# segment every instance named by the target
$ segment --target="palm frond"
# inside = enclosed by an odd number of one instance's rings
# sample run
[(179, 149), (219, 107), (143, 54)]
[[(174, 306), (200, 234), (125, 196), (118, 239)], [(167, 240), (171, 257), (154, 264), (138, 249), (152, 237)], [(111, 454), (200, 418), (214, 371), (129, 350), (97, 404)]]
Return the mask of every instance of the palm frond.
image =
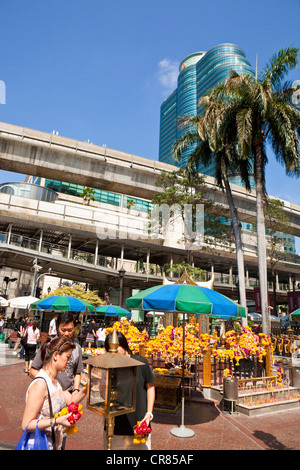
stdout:
[(297, 66), (299, 58), (299, 49), (295, 47), (288, 47), (280, 50), (273, 55), (266, 66), (265, 70), (262, 75), (261, 80), (264, 81), (270, 81), (275, 88), (280, 82), (288, 73), (291, 70)]
[(174, 157), (176, 161), (180, 162), (182, 157), (183, 152), (189, 147), (194, 144), (195, 144), (199, 143), (200, 139), (199, 134), (195, 131), (187, 131), (184, 135), (174, 142), (172, 149), (172, 154)]

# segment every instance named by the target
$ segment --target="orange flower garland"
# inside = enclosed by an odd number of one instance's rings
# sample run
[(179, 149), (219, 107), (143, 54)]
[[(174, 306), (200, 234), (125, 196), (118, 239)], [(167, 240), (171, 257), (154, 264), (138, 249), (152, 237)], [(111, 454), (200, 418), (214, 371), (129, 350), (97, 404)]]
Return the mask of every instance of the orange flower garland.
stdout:
[(112, 329), (116, 329), (122, 333), (123, 333), (127, 340), (129, 347), (133, 354), (139, 354), (139, 345), (145, 343), (148, 339), (148, 335), (146, 331), (141, 332), (133, 325), (133, 321), (128, 322), (127, 319), (119, 322), (115, 322), (112, 328), (106, 328), (106, 335), (114, 330)]
[[(182, 359), (182, 328), (175, 328), (172, 326), (167, 326), (164, 331), (163, 331), (153, 339), (147, 342), (145, 346), (147, 356), (155, 355), (168, 362), (171, 362), (175, 359)], [(199, 339), (195, 337), (192, 333), (186, 332), (185, 335), (185, 355), (190, 359), (201, 355), (203, 347), (207, 347), (208, 343), (207, 338)]]
[(227, 344), (229, 348), (224, 350), (220, 349), (213, 350), (213, 355), (220, 358), (222, 361), (226, 358), (232, 360), (236, 360), (236, 365), (239, 365), (239, 361), (242, 359), (246, 359), (251, 356), (255, 356), (259, 358), (259, 362), (263, 362), (263, 357), (267, 355), (266, 346), (272, 346), (272, 343), (269, 337), (264, 334), (259, 334), (260, 338), (253, 334), (250, 327), (246, 326), (241, 328), (241, 332), (238, 340), (235, 330), (228, 331), (225, 335)]
[[(249, 326), (240, 326), (239, 334), (234, 330), (227, 331), (225, 335), (226, 341), (226, 348), (221, 348), (213, 347), (218, 339), (215, 333), (210, 336), (207, 332), (196, 337), (198, 329), (186, 328), (185, 335), (185, 351), (187, 362), (200, 357), (210, 347), (213, 355), (223, 361), (228, 358), (231, 361), (235, 360), (237, 366), (240, 360), (252, 357), (258, 357), (259, 362), (263, 362), (263, 358), (267, 353), (267, 347), (271, 347), (271, 352), (273, 352), (272, 343), (269, 336), (263, 334), (255, 335)], [(150, 340), (146, 331), (141, 332), (135, 327), (133, 321), (127, 321), (125, 319), (114, 323), (113, 328), (106, 328), (106, 335), (115, 328), (123, 333), (127, 340), (130, 348), (134, 354), (138, 354), (140, 349), (140, 345), (144, 346), (146, 357), (154, 356), (167, 362), (173, 362), (182, 358), (182, 327), (174, 327), (170, 325), (165, 328), (159, 327), (159, 333), (155, 338)], [(88, 351), (86, 347), (86, 354), (97, 355), (105, 352), (104, 348), (90, 348)]]

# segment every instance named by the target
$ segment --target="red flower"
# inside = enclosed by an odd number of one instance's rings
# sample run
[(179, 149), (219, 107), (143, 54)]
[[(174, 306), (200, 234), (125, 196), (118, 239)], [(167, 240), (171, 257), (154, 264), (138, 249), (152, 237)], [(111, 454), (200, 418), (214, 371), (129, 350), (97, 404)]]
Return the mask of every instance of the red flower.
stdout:
[(144, 420), (142, 423), (139, 423), (139, 422), (134, 426), (134, 430), (136, 434), (142, 435), (149, 434), (151, 433), (151, 429)]
[(79, 405), (72, 402), (68, 407), (68, 412), (73, 414), (68, 418), (68, 419), (71, 424), (73, 425), (81, 418), (82, 414), (83, 413), (79, 412)]
[(73, 414), (75, 421), (78, 421), (81, 417), (81, 413), (77, 412), (76, 414)]
[(78, 411), (78, 409), (79, 405), (72, 402), (68, 407), (68, 412), (73, 413), (77, 413)]
[(75, 420), (73, 415), (71, 415), (70, 417), (69, 415), (68, 421), (73, 425), (74, 425), (76, 421)]

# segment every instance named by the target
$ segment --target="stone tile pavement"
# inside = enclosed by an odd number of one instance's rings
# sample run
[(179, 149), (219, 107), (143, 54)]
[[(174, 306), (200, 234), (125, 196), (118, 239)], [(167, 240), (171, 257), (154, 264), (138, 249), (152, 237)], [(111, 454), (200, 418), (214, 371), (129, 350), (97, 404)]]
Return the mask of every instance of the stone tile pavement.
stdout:
[[(300, 407), (289, 411), (284, 411), (253, 417), (249, 417), (238, 413), (230, 414), (221, 410), (218, 403), (203, 398), (200, 392), (195, 392), (190, 400), (185, 403), (184, 426), (194, 431), (194, 436), (190, 438), (179, 438), (171, 435), (171, 428), (182, 425), (182, 416), (181, 409), (175, 414), (156, 412), (152, 423), (152, 450), (164, 452), (171, 451), (228, 450), (300, 450)], [(31, 380), (24, 372), (24, 362), (12, 355), (7, 345), (0, 343), (0, 449), (5, 450), (13, 449), (21, 436), (21, 423), (24, 407), (26, 390)], [(102, 418), (85, 408), (79, 424), (79, 432), (67, 438), (66, 450), (103, 450), (102, 425)]]

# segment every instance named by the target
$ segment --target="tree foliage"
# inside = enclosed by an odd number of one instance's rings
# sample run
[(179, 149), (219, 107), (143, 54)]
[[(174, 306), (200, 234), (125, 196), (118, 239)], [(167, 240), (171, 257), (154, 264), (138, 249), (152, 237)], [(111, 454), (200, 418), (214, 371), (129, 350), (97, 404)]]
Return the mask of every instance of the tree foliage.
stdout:
[[(156, 194), (151, 203), (160, 205), (165, 204), (170, 206), (175, 205), (181, 208), (181, 217), (185, 223), (185, 213), (184, 209), (186, 205), (191, 205), (195, 215), (197, 205), (204, 205), (204, 242), (211, 247), (215, 247), (218, 243), (224, 245), (231, 246), (232, 240), (230, 226), (221, 222), (221, 219), (229, 215), (229, 211), (222, 206), (214, 202), (210, 193), (216, 190), (212, 188), (208, 188), (204, 176), (190, 170), (189, 168), (183, 167), (171, 172), (162, 171), (160, 177), (156, 180), (156, 185), (162, 187), (163, 191)], [(208, 250), (207, 246), (202, 249)], [(193, 239), (188, 240), (193, 242)]]
[(65, 295), (77, 298), (79, 298), (88, 302), (96, 308), (99, 306), (104, 304), (103, 300), (98, 296), (96, 292), (92, 291), (86, 291), (80, 284), (76, 284), (72, 286), (63, 286), (59, 287), (47, 295), (44, 295), (43, 298), (54, 296)]
[(81, 195), (82, 199), (83, 198), (85, 202), (86, 200), (87, 205), (89, 205), (91, 200), (95, 200), (95, 191), (94, 189), (89, 187), (85, 187)]

